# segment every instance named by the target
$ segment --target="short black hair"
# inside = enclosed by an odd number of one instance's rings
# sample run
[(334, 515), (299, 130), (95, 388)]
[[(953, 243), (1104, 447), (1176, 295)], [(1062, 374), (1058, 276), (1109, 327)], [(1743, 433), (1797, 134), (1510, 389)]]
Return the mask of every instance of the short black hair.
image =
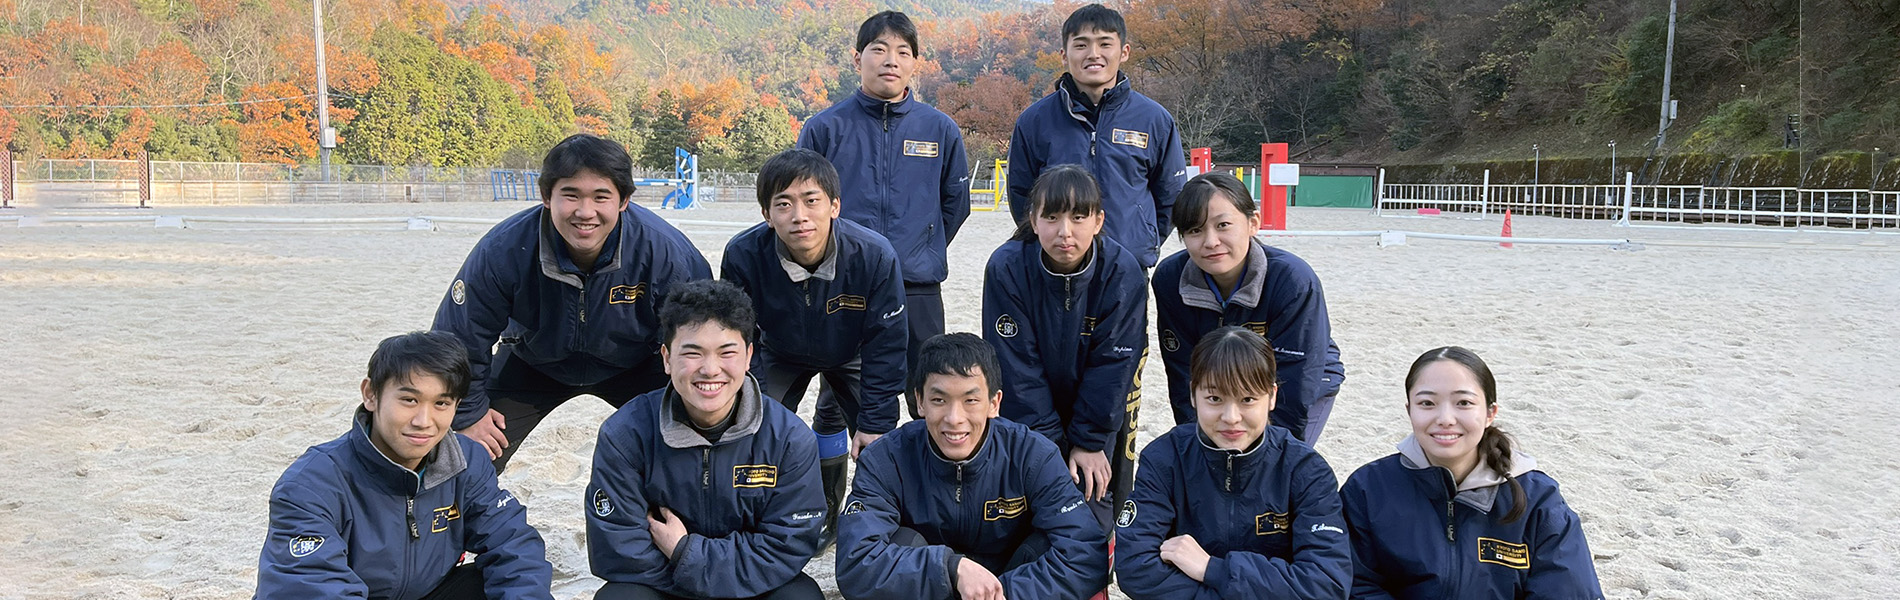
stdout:
[(861, 52), (878, 37), (888, 32), (895, 34), (901, 38), (910, 46), (913, 56), (922, 56), (922, 49), (919, 44), (917, 27), (904, 12), (886, 10), (878, 13), (865, 20), (858, 29), (855, 50)]
[(1266, 392), (1277, 388), (1277, 365), (1272, 346), (1266, 338), (1251, 329), (1231, 325), (1218, 328), (1204, 335), (1197, 343), (1190, 356), (1189, 382), (1193, 389), (1210, 388), (1223, 393)]
[(970, 376), (980, 372), (986, 382), (989, 395), (994, 396), (1001, 388), (1001, 372), (994, 348), (982, 338), (968, 332), (958, 332), (937, 335), (928, 339), (920, 346), (915, 366), (908, 375), (907, 388), (912, 396), (921, 398), (928, 375), (945, 375)]
[(1116, 34), (1125, 45), (1129, 42), (1124, 17), (1117, 11), (1096, 3), (1084, 6), (1071, 13), (1064, 22), (1061, 33), (1062, 43), (1066, 45), (1069, 39), (1087, 29), (1093, 29), (1100, 32)]
[(1177, 195), (1171, 214), (1171, 221), (1181, 235), (1202, 226), (1209, 211), (1209, 206), (1217, 194), (1226, 197), (1243, 216), (1253, 217), (1259, 210), (1250, 190), (1229, 172), (1215, 171), (1198, 175), (1189, 180)]
[(388, 382), (406, 380), (418, 373), (435, 376), (441, 379), (450, 395), (458, 400), (467, 396), (471, 378), (467, 349), (458, 337), (446, 331), (416, 331), (387, 338), (380, 342), (369, 360), (367, 373), (372, 389), (379, 393)]
[(575, 176), (584, 170), (593, 171), (609, 179), (614, 185), (621, 200), (627, 200), (633, 191), (632, 160), (623, 146), (617, 142), (589, 134), (582, 133), (570, 136), (553, 146), (544, 157), (538, 182), (543, 201), (551, 199), (556, 184), (559, 180)]
[(740, 333), (746, 344), (752, 344), (756, 326), (756, 316), (751, 300), (743, 290), (729, 281), (708, 279), (691, 281), (673, 285), (667, 293), (658, 313), (661, 326), (662, 344), (670, 344), (681, 327), (710, 322), (714, 322)]
[(1073, 214), (1092, 215), (1104, 211), (1100, 187), (1092, 173), (1082, 166), (1075, 164), (1063, 164), (1048, 168), (1037, 177), (1028, 195), (1028, 206), (1012, 240), (1036, 240), (1034, 222), (1038, 217)]
[(761, 208), (769, 210), (772, 198), (798, 181), (812, 179), (833, 200), (839, 200), (840, 176), (829, 160), (813, 150), (802, 148), (792, 148), (778, 153), (767, 159), (759, 170), (757, 178), (757, 198)]

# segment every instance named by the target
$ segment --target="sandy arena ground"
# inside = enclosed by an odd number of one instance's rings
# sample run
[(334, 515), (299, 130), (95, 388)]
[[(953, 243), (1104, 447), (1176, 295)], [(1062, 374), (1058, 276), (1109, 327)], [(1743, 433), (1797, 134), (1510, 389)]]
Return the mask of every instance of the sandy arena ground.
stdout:
[[(1900, 236), (1793, 232), (1723, 232), (1616, 228), (1603, 223), (1518, 217), (1519, 237), (1636, 238), (1643, 251), (1425, 241), (1381, 249), (1367, 238), (1275, 238), (1321, 273), (1349, 376), (1320, 449), (1341, 477), (1390, 451), (1407, 430), (1400, 383), (1411, 358), (1439, 344), (1466, 344), (1487, 358), (1500, 377), (1501, 422), (1558, 482), (1584, 522), (1608, 598), (1880, 598), (1900, 590), (1900, 461), (1893, 450), (1900, 441)], [(138, 225), (56, 225), (22, 228), (0, 221), (0, 408), (0, 558), (0, 598), (241, 598), (251, 595), (271, 483), (302, 450), (345, 431), (369, 351), (385, 336), (428, 326), (442, 292), (486, 225), (448, 225), (435, 232), (376, 226), (203, 225), (181, 230)], [(559, 598), (587, 598), (598, 583), (587, 571), (580, 499), (604, 402), (581, 398), (555, 413), (529, 440), (502, 481), (522, 499), (547, 540)], [(980, 268), (1009, 230), (1006, 215), (976, 212), (955, 244), (946, 295), (950, 330), (979, 331)], [(470, 204), (160, 206), (157, 215), (329, 216), (440, 215), (501, 218), (522, 205)], [(1496, 234), (1498, 221), (1379, 218), (1361, 210), (1293, 209), (1297, 230), (1401, 230)], [(1165, 382), (1158, 359), (1146, 371), (1142, 443), (1165, 428)], [(728, 204), (668, 217), (750, 224), (759, 218), (749, 206)], [(712, 263), (737, 226), (683, 225)], [(825, 553), (806, 569), (830, 588), (832, 557)]]

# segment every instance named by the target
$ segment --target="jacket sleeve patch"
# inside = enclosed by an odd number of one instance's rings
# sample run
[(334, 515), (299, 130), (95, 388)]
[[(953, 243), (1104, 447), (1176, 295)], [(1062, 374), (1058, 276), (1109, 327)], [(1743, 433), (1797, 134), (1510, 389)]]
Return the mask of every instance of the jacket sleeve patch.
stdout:
[(1149, 146), (1149, 135), (1144, 132), (1133, 131), (1120, 129), (1113, 129), (1111, 139), (1112, 143), (1137, 147), (1146, 150)]
[(866, 298), (862, 296), (846, 294), (842, 294), (828, 300), (826, 306), (826, 314), (833, 314), (843, 310), (865, 311), (867, 306)]
[(592, 498), (592, 505), (595, 516), (606, 518), (614, 512), (614, 506), (604, 489), (597, 489)]
[(1168, 352), (1174, 352), (1180, 349), (1179, 339), (1173, 330), (1163, 329), (1160, 333), (1160, 342), (1164, 350)]
[(1129, 527), (1134, 521), (1137, 514), (1137, 510), (1135, 501), (1132, 499), (1125, 501), (1116, 521), (1117, 527)]
[(323, 545), (325, 538), (318, 536), (296, 536), (291, 539), (289, 543), (289, 552), (292, 557), (300, 558), (308, 556), (314, 553)]
[(630, 304), (635, 303), (647, 293), (648, 285), (644, 282), (633, 285), (618, 285), (610, 289), (608, 297), (609, 304)]
[(1016, 321), (1009, 314), (1004, 314), (999, 316), (994, 326), (996, 333), (1000, 336), (1006, 338), (1015, 338), (1019, 331)]
[(935, 158), (939, 156), (939, 144), (935, 142), (908, 140), (904, 140), (903, 147), (903, 155), (908, 156), (930, 158)]
[(733, 480), (735, 488), (769, 488), (776, 487), (778, 468), (774, 465), (736, 465), (734, 469)]
[(1479, 537), (1478, 542), (1478, 562), (1496, 564), (1520, 570), (1529, 570), (1529, 550), (1527, 545), (1507, 542), (1491, 538)]
[(464, 280), (458, 279), (453, 282), (450, 292), (450, 299), (456, 306), (464, 305), (466, 300), (466, 285)]

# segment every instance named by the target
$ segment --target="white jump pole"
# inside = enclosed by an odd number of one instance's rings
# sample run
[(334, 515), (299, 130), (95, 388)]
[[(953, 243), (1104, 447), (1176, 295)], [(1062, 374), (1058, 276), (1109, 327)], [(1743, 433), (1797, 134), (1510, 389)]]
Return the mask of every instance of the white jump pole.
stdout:
[(1623, 190), (1623, 207), (1621, 218), (1618, 223), (1619, 226), (1629, 226), (1631, 221), (1631, 213), (1633, 194), (1633, 171), (1626, 171), (1626, 175)]

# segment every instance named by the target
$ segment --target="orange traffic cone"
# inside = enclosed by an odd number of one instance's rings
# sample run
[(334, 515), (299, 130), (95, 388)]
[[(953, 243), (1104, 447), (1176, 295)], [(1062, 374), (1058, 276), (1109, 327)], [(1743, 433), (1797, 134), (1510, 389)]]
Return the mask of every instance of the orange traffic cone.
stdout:
[[(1503, 226), (1500, 237), (1509, 238), (1513, 237), (1512, 230), (1512, 219), (1511, 212), (1508, 208), (1504, 216)], [(1509, 241), (1498, 244), (1502, 248), (1514, 248), (1513, 244)]]

